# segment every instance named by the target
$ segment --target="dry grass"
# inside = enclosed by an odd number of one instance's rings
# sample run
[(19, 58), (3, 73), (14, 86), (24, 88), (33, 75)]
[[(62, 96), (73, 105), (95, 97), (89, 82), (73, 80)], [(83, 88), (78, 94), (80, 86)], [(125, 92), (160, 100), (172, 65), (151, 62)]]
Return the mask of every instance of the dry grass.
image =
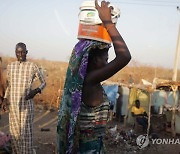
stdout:
[[(42, 94), (35, 97), (35, 102), (37, 103), (41, 103), (46, 104), (51, 107), (58, 107), (59, 103), (59, 100), (62, 94), (64, 83), (66, 72), (66, 68), (67, 70), (68, 63), (63, 62), (59, 62), (44, 60), (43, 59), (39, 60), (33, 59), (28, 59), (31, 61), (35, 62), (37, 65), (43, 69), (46, 77), (46, 81), (47, 85)], [(156, 77), (166, 79), (171, 79), (173, 74), (171, 69), (168, 69), (160, 67), (154, 67), (146, 65), (143, 65), (136, 62), (131, 62), (129, 66), (126, 67), (110, 78), (109, 80), (115, 82), (124, 81), (122, 82), (128, 83), (129, 79), (129, 75), (131, 74), (133, 78), (135, 83), (140, 83), (142, 79), (149, 80), (147, 81), (152, 82), (155, 76)], [(3, 57), (3, 66), (5, 71), (6, 69), (7, 64), (11, 62), (16, 60), (16, 59), (8, 57)], [(178, 81), (180, 81), (180, 69), (178, 72)], [(37, 82), (36, 85), (37, 87)]]

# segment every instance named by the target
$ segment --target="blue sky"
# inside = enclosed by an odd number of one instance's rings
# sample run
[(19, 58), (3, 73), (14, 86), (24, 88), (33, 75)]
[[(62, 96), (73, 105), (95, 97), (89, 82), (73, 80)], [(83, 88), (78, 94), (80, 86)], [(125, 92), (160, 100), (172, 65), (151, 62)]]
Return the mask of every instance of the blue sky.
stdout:
[[(15, 43), (22, 42), (26, 43), (29, 51), (29, 56), (35, 58), (44, 58), (50, 60), (63, 61), (67, 61), (75, 44), (77, 43), (78, 19), (79, 8), (83, 0), (68, 0), (64, 1), (60, 0), (16, 0), (0, 0), (0, 54), (3, 55), (14, 56)], [(131, 52), (133, 60), (146, 64), (156, 66), (161, 66), (169, 68), (173, 68), (174, 64), (174, 60), (177, 41), (178, 31), (180, 20), (180, 12), (177, 11), (176, 6), (180, 6), (180, 0), (108, 0), (113, 4), (120, 8), (121, 14), (117, 24), (117, 27), (127, 44)], [(113, 49), (110, 52), (110, 59), (114, 59)], [(180, 69), (180, 61), (177, 68)]]

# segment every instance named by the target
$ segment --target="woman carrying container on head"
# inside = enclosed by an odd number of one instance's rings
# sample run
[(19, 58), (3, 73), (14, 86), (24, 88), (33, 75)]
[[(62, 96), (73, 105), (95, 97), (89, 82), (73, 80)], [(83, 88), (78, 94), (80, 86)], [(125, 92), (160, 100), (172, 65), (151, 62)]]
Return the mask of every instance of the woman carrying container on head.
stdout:
[(120, 70), (127, 65), (131, 58), (130, 53), (123, 39), (113, 23), (111, 19), (111, 7), (109, 7), (109, 2), (103, 1), (101, 3), (101, 7), (97, 2), (97, 0), (95, 0), (95, 6), (98, 11), (100, 19), (101, 19), (104, 26), (108, 32), (111, 38), (114, 48), (116, 56), (115, 59), (108, 63), (108, 51), (110, 47), (109, 44), (97, 41), (85, 39), (81, 39), (75, 46), (72, 53), (69, 63), (69, 66), (67, 71), (65, 84), (64, 87), (64, 91), (60, 105), (58, 123), (57, 127), (58, 137), (58, 153), (60, 154), (69, 153), (67, 154), (78, 153), (104, 153), (103, 137), (105, 133), (106, 126), (108, 118), (109, 103), (100, 82), (104, 81), (112, 76)]

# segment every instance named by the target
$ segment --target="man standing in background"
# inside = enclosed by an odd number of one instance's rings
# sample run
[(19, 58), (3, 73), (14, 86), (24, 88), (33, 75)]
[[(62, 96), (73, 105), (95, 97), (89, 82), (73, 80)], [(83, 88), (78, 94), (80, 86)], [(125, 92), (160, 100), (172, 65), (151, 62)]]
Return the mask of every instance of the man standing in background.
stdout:
[[(12, 147), (12, 153), (15, 154), (32, 154), (36, 152), (33, 148), (32, 128), (33, 122), (33, 114), (34, 116), (33, 109), (33, 102), (32, 100), (36, 94), (41, 93), (42, 89), (44, 88), (46, 84), (42, 73), (39, 69), (34, 63), (26, 61), (26, 57), (28, 52), (24, 43), (18, 43), (16, 46), (15, 51), (17, 59), (17, 61), (16, 62), (12, 62), (11, 64), (7, 66), (7, 87), (4, 98), (3, 104), (3, 108), (6, 110), (7, 101), (9, 104), (9, 122)], [(35, 78), (38, 78), (41, 83), (41, 85), (37, 88), (32, 90), (32, 84)]]

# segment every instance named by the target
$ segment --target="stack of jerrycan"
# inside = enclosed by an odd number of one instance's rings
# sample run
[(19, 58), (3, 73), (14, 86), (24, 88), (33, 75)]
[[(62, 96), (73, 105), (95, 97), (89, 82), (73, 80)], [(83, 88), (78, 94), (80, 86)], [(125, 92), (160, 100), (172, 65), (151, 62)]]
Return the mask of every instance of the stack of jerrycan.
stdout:
[[(81, 4), (80, 8), (79, 19), (79, 26), (78, 35), (78, 39), (88, 39), (95, 40), (107, 43), (111, 44), (110, 43), (112, 42), (110, 37), (106, 29), (103, 25), (101, 20), (99, 17), (98, 12), (95, 7), (95, 1), (93, 0), (91, 1), (85, 1)], [(120, 16), (120, 11), (116, 6), (109, 4), (110, 7), (111, 5), (113, 9), (111, 11), (112, 21), (115, 25), (116, 24), (118, 19)], [(98, 3), (101, 7), (101, 2), (98, 1)]]

